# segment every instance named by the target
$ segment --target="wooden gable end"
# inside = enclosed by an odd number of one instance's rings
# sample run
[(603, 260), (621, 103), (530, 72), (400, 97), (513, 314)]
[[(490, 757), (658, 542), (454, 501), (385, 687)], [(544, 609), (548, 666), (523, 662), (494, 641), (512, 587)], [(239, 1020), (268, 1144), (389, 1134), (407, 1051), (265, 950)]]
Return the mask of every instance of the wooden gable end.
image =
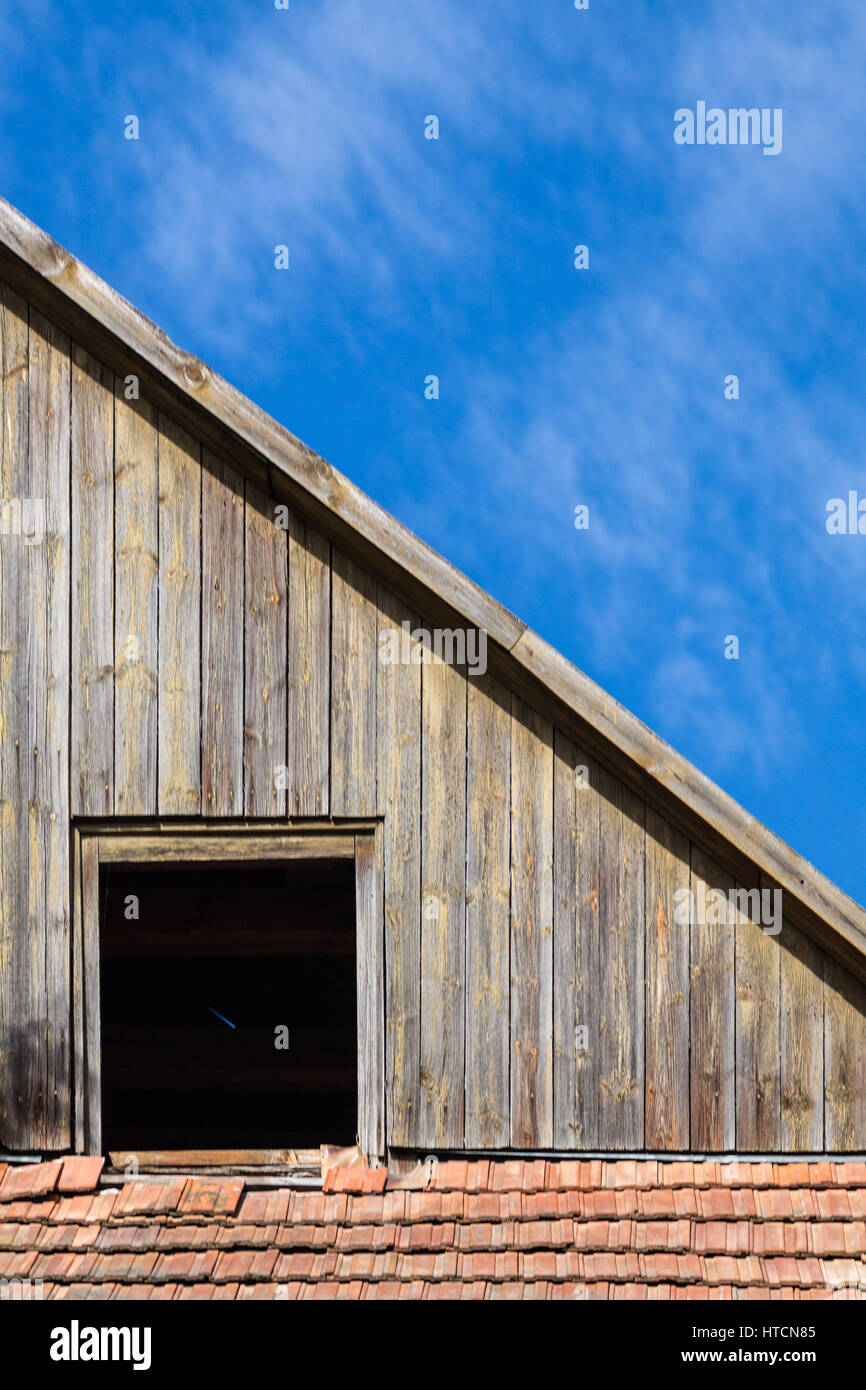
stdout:
[(424, 637), (445, 620), (353, 552), (344, 535), (293, 504), (265, 469), (253, 476), (226, 436), (220, 449), (146, 397), (128, 399), (127, 373), (87, 352), (5, 284), (0, 292), (2, 498), (44, 502), (41, 536), (7, 525), (0, 552), (0, 1144), (48, 1152), (72, 1144), (72, 979), (71, 825), (108, 819), (377, 821), (381, 826), (386, 1141), (390, 1148), (594, 1151), (809, 1152), (866, 1149), (866, 1094), (859, 1064), (866, 1033), (863, 985), (786, 916), (778, 936), (744, 915), (717, 925), (678, 919), (678, 894), (775, 887), (756, 869), (739, 880), (707, 853), (708, 846), (581, 740), (576, 721), (513, 675), (500, 651), (489, 665), (425, 659)]

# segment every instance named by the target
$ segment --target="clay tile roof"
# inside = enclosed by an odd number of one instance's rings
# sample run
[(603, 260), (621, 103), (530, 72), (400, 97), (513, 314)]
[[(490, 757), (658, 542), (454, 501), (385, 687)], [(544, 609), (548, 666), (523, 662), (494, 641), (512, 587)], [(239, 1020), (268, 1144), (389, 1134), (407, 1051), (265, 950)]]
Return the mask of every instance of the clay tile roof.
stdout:
[(102, 1160), (67, 1158), (46, 1163), (9, 1165), (0, 1176), (0, 1279), (27, 1281), (33, 1294), (52, 1299), (357, 1299), (556, 1299), (857, 1298), (866, 1290), (866, 1165), (859, 1161), (798, 1163), (493, 1160), (428, 1162), (415, 1169), (410, 1182), (383, 1168), (342, 1167), (328, 1170), (321, 1191), (280, 1188), (247, 1190), (242, 1179), (155, 1177), (99, 1189)]

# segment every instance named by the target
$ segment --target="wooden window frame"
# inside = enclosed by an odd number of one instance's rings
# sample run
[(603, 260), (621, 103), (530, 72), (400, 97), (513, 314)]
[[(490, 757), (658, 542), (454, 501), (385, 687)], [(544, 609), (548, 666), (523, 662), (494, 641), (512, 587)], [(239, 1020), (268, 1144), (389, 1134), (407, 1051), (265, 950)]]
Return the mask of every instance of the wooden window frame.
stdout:
[(146, 865), (211, 861), (222, 866), (232, 863), (282, 863), (300, 859), (353, 859), (355, 871), (357, 995), (358, 1143), (367, 1159), (385, 1158), (385, 1078), (384, 939), (382, 822), (322, 823), (262, 823), (235, 825), (227, 822), (186, 824), (161, 821), (144, 823), (81, 823), (73, 826), (72, 1028), (74, 1143), (75, 1153), (102, 1155), (101, 1111), (100, 960), (99, 882), (101, 864)]

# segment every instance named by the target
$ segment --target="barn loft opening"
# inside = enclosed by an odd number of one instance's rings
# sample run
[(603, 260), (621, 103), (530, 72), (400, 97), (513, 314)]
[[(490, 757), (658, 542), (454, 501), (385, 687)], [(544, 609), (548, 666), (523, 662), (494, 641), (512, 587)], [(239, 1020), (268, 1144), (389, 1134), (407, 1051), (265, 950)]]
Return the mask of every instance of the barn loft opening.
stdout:
[(100, 867), (102, 1147), (104, 1151), (285, 1150), (355, 1142), (358, 1127), (355, 880), (352, 861), (315, 859), (276, 865), (173, 864)]

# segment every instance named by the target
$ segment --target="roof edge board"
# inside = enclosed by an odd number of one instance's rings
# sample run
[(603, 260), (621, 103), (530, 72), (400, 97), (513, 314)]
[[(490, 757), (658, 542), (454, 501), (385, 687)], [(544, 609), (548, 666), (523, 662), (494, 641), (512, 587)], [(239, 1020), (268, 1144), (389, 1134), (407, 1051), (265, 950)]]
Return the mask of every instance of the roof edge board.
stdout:
[(207, 417), (242, 442), (248, 452), (284, 477), (310, 501), (314, 512), (325, 512), (382, 557), (394, 571), (404, 574), (471, 625), (482, 629), (533, 682), (537, 681), (668, 796), (672, 797), (804, 906), (807, 914), (823, 920), (844, 946), (845, 963), (860, 962), (866, 971), (866, 910), (749, 813), (522, 621), (366, 495), (362, 490), (195, 356), (182, 350), (154, 323), (4, 199), (0, 198), (0, 246), (124, 352), (136, 356), (199, 416)]

